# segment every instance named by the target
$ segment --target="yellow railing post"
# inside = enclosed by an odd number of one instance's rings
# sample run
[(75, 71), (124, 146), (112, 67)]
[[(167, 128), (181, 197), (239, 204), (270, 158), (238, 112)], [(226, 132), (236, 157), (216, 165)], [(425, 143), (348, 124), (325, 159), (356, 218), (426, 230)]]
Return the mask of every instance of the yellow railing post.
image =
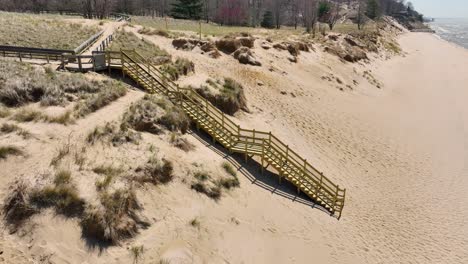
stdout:
[(261, 163), (261, 173), (263, 176), (264, 170), (264, 164), (265, 148), (265, 139), (262, 139), (262, 148)]

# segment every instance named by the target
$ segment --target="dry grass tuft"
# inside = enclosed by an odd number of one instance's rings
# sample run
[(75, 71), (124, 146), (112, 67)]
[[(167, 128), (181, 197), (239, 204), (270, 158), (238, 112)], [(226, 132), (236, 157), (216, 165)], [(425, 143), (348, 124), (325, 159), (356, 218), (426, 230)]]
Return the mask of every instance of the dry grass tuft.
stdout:
[(109, 48), (110, 50), (114, 51), (127, 50), (131, 50), (135, 49), (145, 58), (146, 58), (154, 64), (159, 65), (167, 63), (171, 61), (171, 57), (169, 53), (157, 46), (153, 43), (144, 39), (138, 38), (135, 34), (130, 32), (126, 32), (121, 30), (114, 34), (114, 39)]
[(196, 181), (191, 184), (191, 189), (204, 194), (213, 199), (217, 201), (221, 198), (222, 191), (219, 185), (214, 181), (209, 173), (205, 171), (199, 171), (194, 174)]
[(4, 118), (8, 117), (11, 113), (10, 110), (5, 107), (1, 105), (0, 106), (0, 118)]
[(19, 110), (13, 115), (12, 119), (18, 122), (30, 122), (42, 120), (45, 118), (44, 114), (36, 110), (28, 108), (23, 108)]
[(14, 124), (4, 123), (0, 128), (0, 132), (6, 134), (8, 134), (14, 132), (20, 131), (21, 129), (20, 127)]
[(72, 185), (71, 180), (71, 172), (66, 170), (58, 170), (54, 178), (53, 184), (40, 189), (34, 189), (31, 194), (31, 203), (40, 208), (49, 208), (51, 207), (55, 209), (56, 213), (71, 217), (80, 217), (84, 210), (85, 202), (79, 195), (75, 186)]
[(207, 85), (203, 85), (199, 88), (195, 88), (195, 91), (203, 97), (205, 98), (222, 111), (227, 114), (232, 115), (241, 109), (245, 111), (248, 111), (246, 99), (244, 92), (243, 86), (232, 79), (228, 78), (224, 78), (224, 83), (218, 80), (214, 80), (208, 79), (206, 82)]
[(237, 174), (235, 168), (228, 162), (226, 161), (222, 163), (222, 166), (225, 171), (232, 176), (235, 177)]
[(153, 29), (145, 27), (141, 28), (143, 29), (138, 30), (139, 35), (140, 34), (147, 35), (156, 35), (168, 38), (172, 37), (171, 36), (171, 35), (168, 31), (160, 29)]
[(129, 250), (131, 255), (133, 259), (134, 264), (140, 263), (139, 262), (143, 257), (144, 250), (144, 246), (142, 245), (138, 246), (132, 246)]
[(170, 138), (170, 143), (174, 146), (186, 152), (188, 152), (195, 149), (195, 145), (194, 145), (187, 140), (186, 138), (182, 138), (180, 134), (172, 132)]
[(82, 228), (83, 235), (86, 237), (113, 244), (118, 244), (120, 240), (132, 237), (137, 234), (139, 229), (143, 227), (147, 227), (149, 224), (141, 220), (137, 213), (141, 210), (141, 206), (140, 206), (135, 193), (132, 189), (120, 189), (112, 193), (106, 192), (100, 194), (100, 206), (88, 206), (85, 211), (80, 223)]
[(97, 174), (104, 175), (104, 178), (100, 180), (97, 180), (95, 184), (98, 191), (105, 190), (108, 188), (113, 181), (115, 177), (123, 172), (123, 168), (121, 167), (116, 167), (109, 165), (100, 165), (96, 167), (92, 170)]
[(173, 104), (169, 101), (165, 99), (161, 99), (156, 96), (150, 95), (146, 95), (145, 97), (136, 103), (131, 105), (127, 112), (124, 115), (123, 120), (123, 124), (136, 130), (157, 134), (161, 133), (165, 127), (171, 131), (178, 131), (185, 134), (190, 125), (190, 120), (181, 108)]
[(174, 176), (173, 175), (173, 171), (174, 167), (172, 162), (163, 158), (159, 158), (155, 156), (152, 156), (144, 167), (140, 167), (136, 169), (136, 172), (141, 173), (141, 174), (135, 177), (135, 180), (141, 183), (146, 183), (148, 182), (154, 184), (166, 184), (173, 180)]
[(115, 124), (107, 123), (103, 126), (97, 126), (87, 135), (86, 140), (89, 144), (93, 145), (100, 141), (107, 140), (115, 146), (121, 145), (125, 143), (129, 143), (138, 144), (141, 137), (139, 133), (130, 129), (125, 125), (121, 125), (119, 129)]
[(161, 71), (171, 80), (173, 81), (177, 80), (181, 77), (180, 76), (195, 72), (195, 66), (193, 62), (187, 59), (183, 58), (177, 58), (177, 60), (173, 63), (166, 64), (161, 67)]
[(0, 146), (0, 160), (5, 159), (9, 156), (13, 155), (16, 156), (22, 155), (24, 154), (22, 150), (19, 148), (15, 146), (11, 146), (11, 145), (9, 146)]
[(29, 189), (25, 182), (19, 181), (14, 184), (10, 189), (12, 190), (6, 198), (3, 205), (2, 212), (3, 210), (4, 219), (9, 227), (10, 232), (15, 232), (20, 226), (24, 224), (26, 220), (30, 218), (34, 214), (38, 212), (34, 207), (30, 205), (29, 200)]
[(105, 88), (96, 94), (92, 95), (83, 102), (81, 102), (75, 106), (76, 116), (83, 117), (100, 109), (108, 105), (112, 102), (116, 100), (125, 95), (127, 91), (125, 87), (121, 84), (117, 82), (117, 85), (111, 87), (111, 86)]
[(84, 26), (80, 24), (67, 22), (62, 19), (51, 16), (38, 15), (15, 13), (0, 12), (0, 26), (2, 30), (0, 34), (0, 45), (4, 45), (30, 47), (42, 48), (63, 49), (74, 49), (90, 37), (100, 30), (96, 27)]

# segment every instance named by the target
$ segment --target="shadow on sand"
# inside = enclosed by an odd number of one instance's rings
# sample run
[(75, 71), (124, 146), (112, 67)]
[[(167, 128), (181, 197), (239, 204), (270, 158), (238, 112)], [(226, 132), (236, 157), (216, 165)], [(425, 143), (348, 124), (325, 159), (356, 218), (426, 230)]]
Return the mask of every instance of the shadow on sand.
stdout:
[(208, 134), (203, 131), (199, 131), (192, 129), (187, 133), (194, 137), (206, 147), (213, 151), (224, 159), (231, 163), (237, 170), (241, 174), (251, 181), (252, 183), (273, 194), (281, 196), (294, 202), (297, 202), (309, 207), (318, 209), (330, 215), (330, 212), (318, 204), (317, 204), (301, 191), (298, 195), (297, 189), (293, 184), (283, 179), (280, 185), (278, 174), (268, 170), (264, 170), (263, 176), (261, 172), (261, 164), (253, 158), (248, 158), (247, 163), (245, 161), (245, 155), (236, 153), (232, 154), (218, 143), (212, 143), (212, 139)]

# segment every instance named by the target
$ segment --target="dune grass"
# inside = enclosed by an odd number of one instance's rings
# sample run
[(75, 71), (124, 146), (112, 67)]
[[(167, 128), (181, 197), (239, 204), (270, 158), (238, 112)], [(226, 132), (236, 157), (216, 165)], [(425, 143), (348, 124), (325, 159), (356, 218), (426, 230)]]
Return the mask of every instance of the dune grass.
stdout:
[(15, 146), (0, 146), (0, 160), (5, 159), (9, 156), (18, 156), (23, 154), (23, 151), (19, 148)]
[(17, 13), (0, 12), (0, 41), (0, 45), (4, 45), (30, 47), (40, 48), (63, 49), (74, 49), (86, 40), (99, 31), (98, 27), (85, 26), (78, 24), (68, 22), (59, 16), (47, 16)]
[[(198, 33), (200, 29), (200, 22), (192, 20), (187, 20), (168, 18), (167, 19), (158, 17), (153, 18), (145, 16), (133, 16), (132, 19), (132, 24), (141, 25), (145, 27), (167, 32), (168, 31), (187, 31), (195, 33)], [(258, 29), (255, 28), (236, 26), (222, 26), (217, 24), (211, 23), (201, 22), (202, 30), (202, 34), (205, 35), (219, 36), (224, 35), (231, 33), (248, 32), (252, 32)], [(166, 21), (167, 23), (167, 29), (166, 26)]]
[(135, 49), (145, 58), (158, 65), (170, 62), (171, 58), (170, 54), (153, 43), (137, 37), (136, 35), (130, 32), (126, 32), (121, 30), (114, 33), (114, 39), (110, 45), (109, 50), (115, 51), (119, 51), (122, 49), (127, 50), (131, 50)]

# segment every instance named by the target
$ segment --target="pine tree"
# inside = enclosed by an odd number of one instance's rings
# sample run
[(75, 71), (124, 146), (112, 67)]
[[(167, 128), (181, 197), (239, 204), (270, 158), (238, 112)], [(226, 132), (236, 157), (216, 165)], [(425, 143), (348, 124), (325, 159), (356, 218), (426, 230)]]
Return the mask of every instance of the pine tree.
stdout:
[(274, 28), (274, 24), (273, 13), (270, 11), (266, 11), (264, 14), (263, 19), (261, 23), (261, 26), (265, 28)]
[(177, 3), (174, 3), (172, 9), (172, 14), (175, 18), (188, 19), (200, 19), (203, 10), (203, 4), (201, 0), (178, 0)]
[(367, 5), (366, 15), (371, 19), (374, 19), (379, 17), (380, 15), (380, 8), (379, 4), (377, 0), (368, 0)]

